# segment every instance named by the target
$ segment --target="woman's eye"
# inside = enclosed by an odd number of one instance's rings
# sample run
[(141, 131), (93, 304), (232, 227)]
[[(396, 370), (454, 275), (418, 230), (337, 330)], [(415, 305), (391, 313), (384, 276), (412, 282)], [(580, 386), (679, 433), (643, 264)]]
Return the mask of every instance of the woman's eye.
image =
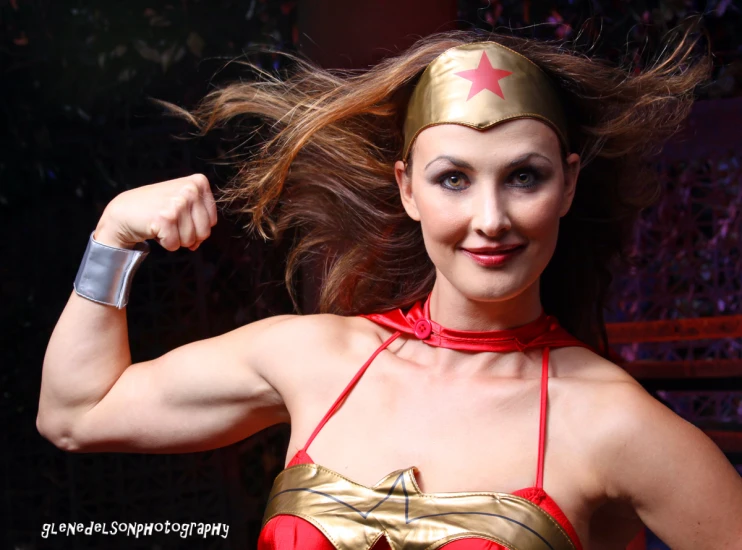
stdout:
[(513, 175), (514, 187), (527, 188), (536, 186), (540, 179), (540, 175), (537, 171), (530, 169), (521, 169), (514, 172)]
[(522, 171), (517, 174), (516, 178), (518, 183), (523, 184), (527, 184), (531, 183), (531, 179), (532, 175), (530, 172), (524, 171)]
[[(511, 173), (509, 186), (521, 189), (529, 189), (537, 186), (543, 178), (540, 172), (533, 168), (522, 168)], [(448, 172), (438, 177), (436, 181), (440, 185), (445, 189), (453, 191), (462, 191), (468, 188), (469, 184), (466, 175), (458, 171)]]
[(459, 172), (450, 172), (438, 178), (438, 183), (442, 185), (444, 188), (457, 191), (465, 188), (466, 183), (465, 178), (463, 174)]

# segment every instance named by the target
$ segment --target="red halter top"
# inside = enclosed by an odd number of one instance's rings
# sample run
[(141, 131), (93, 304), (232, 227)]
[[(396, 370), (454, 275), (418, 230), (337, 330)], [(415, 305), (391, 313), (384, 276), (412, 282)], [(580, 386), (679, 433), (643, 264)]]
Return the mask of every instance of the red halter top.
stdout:
[[(463, 331), (444, 328), (430, 319), (429, 294), (423, 306), (418, 300), (405, 314), (401, 309), (361, 316), (395, 331), (370, 357), (349, 383), (322, 419), (302, 449), (296, 453), (285, 470), (276, 477), (269, 499), (258, 544), (258, 550), (439, 550), (582, 550), (582, 545), (574, 528), (557, 504), (543, 489), (543, 476), (549, 354), (551, 348), (571, 346), (589, 347), (571, 335), (559, 325), (556, 319), (542, 312), (539, 319), (517, 328), (497, 331)], [(536, 485), (510, 493), (485, 492), (423, 493), (417, 485), (413, 467), (393, 472), (372, 487), (364, 486), (314, 462), (307, 453), (309, 445), (347, 396), (377, 355), (403, 333), (419, 339), (429, 345), (461, 350), (507, 352), (543, 348)]]

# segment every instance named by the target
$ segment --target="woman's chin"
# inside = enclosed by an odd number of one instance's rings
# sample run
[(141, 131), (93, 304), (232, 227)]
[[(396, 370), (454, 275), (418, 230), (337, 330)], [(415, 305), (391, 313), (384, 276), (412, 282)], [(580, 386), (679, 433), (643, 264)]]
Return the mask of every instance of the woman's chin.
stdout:
[(473, 301), (490, 302), (501, 302), (516, 299), (522, 294), (527, 291), (530, 286), (519, 278), (510, 275), (500, 274), (498, 277), (472, 277), (462, 278), (459, 284), (453, 284), (466, 298)]

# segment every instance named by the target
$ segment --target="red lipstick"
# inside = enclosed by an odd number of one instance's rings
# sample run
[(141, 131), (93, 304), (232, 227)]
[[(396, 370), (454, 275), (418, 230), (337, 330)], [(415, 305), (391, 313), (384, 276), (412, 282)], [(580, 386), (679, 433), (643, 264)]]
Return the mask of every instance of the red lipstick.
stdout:
[(525, 248), (525, 245), (508, 245), (506, 246), (471, 248), (463, 248), (462, 251), (480, 265), (487, 267), (499, 266), (502, 265), (514, 257)]

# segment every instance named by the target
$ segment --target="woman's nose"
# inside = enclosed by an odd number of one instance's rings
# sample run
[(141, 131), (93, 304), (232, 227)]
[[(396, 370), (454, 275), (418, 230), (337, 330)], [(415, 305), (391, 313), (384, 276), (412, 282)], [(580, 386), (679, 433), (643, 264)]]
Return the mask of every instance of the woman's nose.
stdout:
[(486, 236), (493, 237), (511, 228), (511, 223), (505, 199), (489, 186), (480, 186), (479, 192), (476, 196), (472, 197), (471, 211), (471, 219), (472, 229)]

